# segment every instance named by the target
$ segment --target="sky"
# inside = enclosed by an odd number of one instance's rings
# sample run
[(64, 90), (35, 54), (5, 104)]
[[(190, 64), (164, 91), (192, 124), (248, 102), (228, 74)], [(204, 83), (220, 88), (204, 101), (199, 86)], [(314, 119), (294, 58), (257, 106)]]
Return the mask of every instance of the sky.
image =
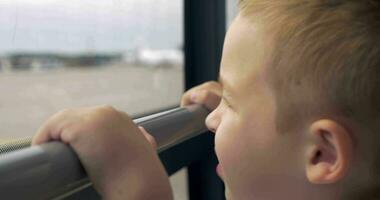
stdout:
[(98, 52), (117, 51), (124, 51), (137, 48), (166, 49), (180, 48), (183, 44), (183, 0), (0, 0), (0, 54), (16, 52), (62, 52), (67, 53), (86, 52), (93, 51)]

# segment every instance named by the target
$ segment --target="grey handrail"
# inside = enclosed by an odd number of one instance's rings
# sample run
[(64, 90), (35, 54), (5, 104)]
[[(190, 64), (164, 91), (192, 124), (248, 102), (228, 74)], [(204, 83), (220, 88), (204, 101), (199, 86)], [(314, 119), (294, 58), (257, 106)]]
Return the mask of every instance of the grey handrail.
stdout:
[[(64, 144), (59, 142), (51, 142), (39, 146), (35, 146), (3, 154), (0, 154), (0, 193), (1, 199), (61, 199), (71, 191), (91, 185), (76, 155), (71, 148)], [(179, 108), (134, 120), (135, 123), (143, 127), (156, 138), (158, 149), (158, 153), (181, 142), (198, 135), (206, 131), (204, 120), (208, 113), (208, 110), (201, 106), (196, 105), (183, 108)]]

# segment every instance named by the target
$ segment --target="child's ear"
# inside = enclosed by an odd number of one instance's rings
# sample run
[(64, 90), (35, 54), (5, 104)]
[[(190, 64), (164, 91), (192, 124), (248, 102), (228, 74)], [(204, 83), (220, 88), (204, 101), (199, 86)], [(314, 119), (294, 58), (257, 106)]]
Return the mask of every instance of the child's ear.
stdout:
[(320, 120), (315, 122), (311, 125), (307, 136), (310, 137), (312, 142), (307, 147), (307, 153), (306, 174), (309, 181), (315, 184), (325, 184), (334, 183), (345, 177), (351, 164), (353, 148), (352, 139), (350, 134), (347, 129), (337, 122), (330, 120)]

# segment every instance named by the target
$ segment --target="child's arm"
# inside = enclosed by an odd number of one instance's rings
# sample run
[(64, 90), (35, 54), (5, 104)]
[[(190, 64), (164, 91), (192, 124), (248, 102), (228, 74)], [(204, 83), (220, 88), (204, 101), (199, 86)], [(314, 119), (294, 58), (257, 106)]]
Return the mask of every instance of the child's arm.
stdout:
[[(153, 199), (158, 200), (168, 200), (173, 199), (168, 177), (156, 153), (154, 139), (142, 129), (140, 129), (136, 126), (128, 115), (113, 108), (108, 106), (100, 106), (88, 108), (70, 109), (59, 112), (50, 118), (41, 126), (33, 140), (33, 145), (35, 145), (54, 140), (59, 140), (70, 145), (77, 154), (94, 186), (103, 199), (116, 200), (122, 199), (145, 200)], [(215, 109), (220, 101), (222, 90), (220, 85), (216, 82), (207, 82), (188, 91), (183, 95), (180, 106), (184, 106), (196, 103), (203, 104), (211, 110)]]
[(118, 200), (125, 199), (142, 200), (157, 199), (168, 200), (173, 199), (168, 177), (157, 155), (156, 151), (149, 142), (144, 135), (148, 136), (148, 139), (152, 141), (152, 137), (142, 131), (136, 126), (128, 115), (111, 107), (105, 106), (99, 106), (90, 108), (70, 109), (59, 112), (50, 118), (38, 131), (33, 140), (33, 145), (39, 144), (53, 140), (60, 140), (70, 145), (77, 154), (94, 186), (103, 199)]

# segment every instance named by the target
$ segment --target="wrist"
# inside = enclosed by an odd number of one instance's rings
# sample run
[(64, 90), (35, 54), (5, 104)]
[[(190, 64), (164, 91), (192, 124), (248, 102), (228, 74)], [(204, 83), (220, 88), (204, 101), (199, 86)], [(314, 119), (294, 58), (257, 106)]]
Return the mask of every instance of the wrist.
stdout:
[(129, 165), (126, 169), (119, 170), (118, 172), (113, 173), (113, 175), (108, 177), (108, 180), (105, 180), (105, 185), (101, 195), (104, 199), (109, 200), (129, 199), (138, 200), (142, 199), (147, 200), (153, 199), (156, 200), (169, 200), (173, 199), (169, 179), (157, 155), (154, 156), (157, 158), (151, 159), (144, 159), (144, 162), (135, 162), (139, 163), (133, 166)]

